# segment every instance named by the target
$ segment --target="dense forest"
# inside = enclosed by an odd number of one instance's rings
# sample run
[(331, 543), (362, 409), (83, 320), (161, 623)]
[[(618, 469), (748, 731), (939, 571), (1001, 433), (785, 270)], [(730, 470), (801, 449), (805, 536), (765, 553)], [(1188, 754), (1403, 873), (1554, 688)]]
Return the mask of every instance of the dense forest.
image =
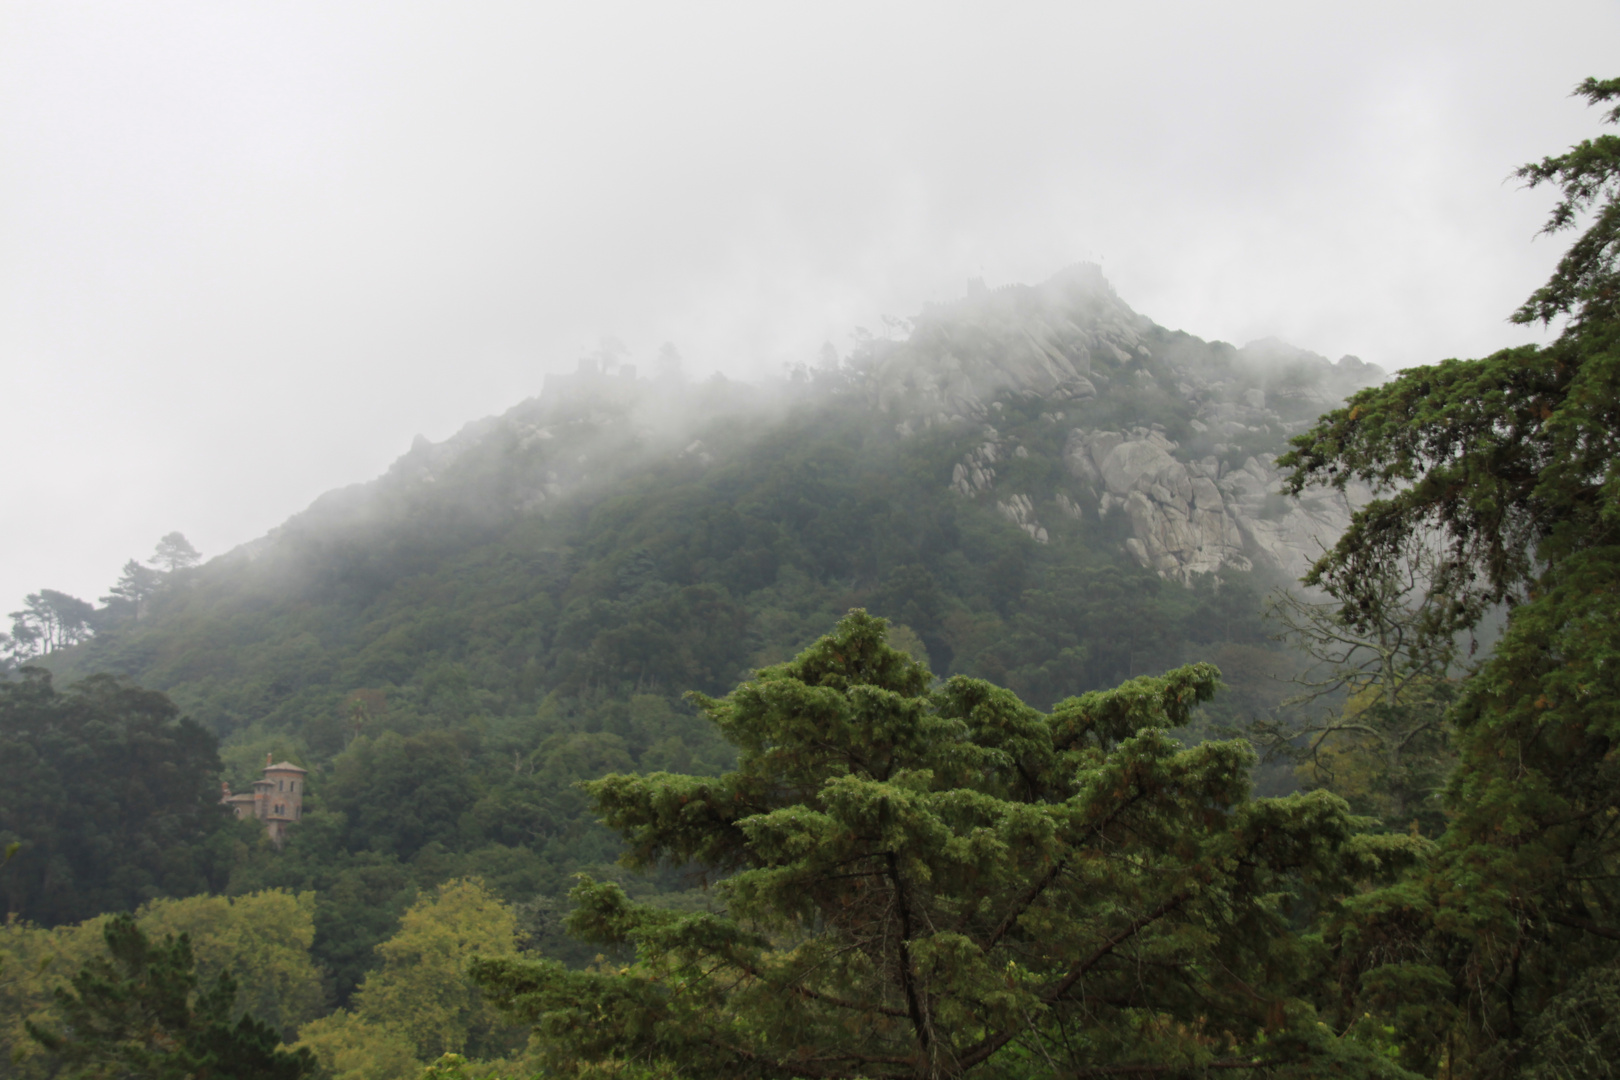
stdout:
[[(329, 494), (264, 538), (205, 563), (179, 533), (127, 566), (99, 605), (44, 588), (14, 615), (0, 697), (0, 829), (2, 1075), (283, 1075), (960, 1076), (1094, 1075), (1599, 1076), (1620, 1053), (1614, 919), (1613, 600), (1615, 245), (1620, 143), (1608, 135), (1522, 173), (1564, 193), (1551, 231), (1601, 211), (1519, 320), (1566, 323), (1557, 342), (1398, 374), (1265, 341), (1239, 349), (1168, 330), (1128, 309), (1092, 266), (927, 309), (900, 331), (757, 385), (683, 379), (673, 348), (645, 378), (611, 341), (531, 399), (436, 446), (422, 439), (379, 480)], [(220, 782), (243, 791), (272, 757), (307, 769), (308, 791), (284, 845), (219, 806)], [(1620, 97), (1620, 82), (1584, 86), (1594, 103)]]

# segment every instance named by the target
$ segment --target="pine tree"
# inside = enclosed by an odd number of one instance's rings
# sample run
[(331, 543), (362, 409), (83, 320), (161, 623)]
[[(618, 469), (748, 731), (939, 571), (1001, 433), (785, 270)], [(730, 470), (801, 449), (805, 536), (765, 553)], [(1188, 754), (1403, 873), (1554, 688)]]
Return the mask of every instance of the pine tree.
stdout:
[[(1360, 392), (1303, 436), (1280, 464), (1291, 469), (1290, 488), (1365, 480), (1379, 493), (1308, 577), (1338, 599), (1346, 625), (1369, 627), (1380, 617), (1380, 599), (1371, 587), (1413, 543), (1440, 544), (1431, 587), (1447, 615), (1431, 628), (1441, 634), (1470, 630), (1493, 604), (1511, 607), (1507, 628), (1492, 654), (1463, 686), (1452, 714), (1459, 763), (1446, 792), (1451, 821), (1436, 855), (1420, 875), (1358, 899), (1332, 938), (1340, 953), (1346, 1015), (1369, 1015), (1392, 1026), (1407, 1065), (1461, 1075), (1605, 1076), (1613, 1031), (1587, 1027), (1590, 1054), (1566, 1043), (1579, 1028), (1554, 1018), (1582, 1016), (1592, 1000), (1613, 1000), (1613, 975), (1620, 960), (1620, 576), (1620, 136), (1604, 135), (1519, 171), (1531, 185), (1554, 183), (1563, 193), (1545, 231), (1572, 229), (1591, 210), (1593, 218), (1549, 280), (1514, 316), (1519, 322), (1568, 320), (1556, 342), (1407, 370), (1385, 385)], [(1620, 99), (1620, 80), (1586, 80), (1576, 91), (1594, 104)], [(1620, 107), (1603, 118), (1620, 123)]]
[(309, 1051), (284, 1052), (274, 1030), (247, 1014), (230, 1023), (237, 987), (229, 972), (221, 972), (212, 985), (198, 992), (189, 940), (185, 934), (153, 944), (129, 915), (120, 914), (109, 917), (104, 933), (109, 955), (92, 960), (71, 977), (71, 989), (59, 989), (55, 996), (63, 1018), (62, 1030), (52, 1031), (27, 1023), (28, 1034), (62, 1061), (65, 1076), (72, 1078), (135, 1076), (157, 1080), (184, 1080), (207, 1076), (229, 1077), (233, 1080), (296, 1080), (314, 1074), (315, 1062)]
[(165, 535), (158, 543), (150, 562), (161, 567), (169, 573), (195, 566), (201, 559), (200, 554), (180, 532), (176, 531)]
[(1202, 663), (1063, 702), (1047, 717), (991, 683), (957, 676), (934, 688), (926, 667), (885, 642), (886, 623), (857, 610), (793, 662), (762, 670), (724, 699), (694, 698), (741, 755), (737, 770), (722, 777), (614, 775), (586, 785), (606, 823), (625, 837), (629, 865), (684, 864), (716, 879), (717, 912), (683, 914), (630, 903), (618, 886), (581, 878), (570, 928), (603, 945), (634, 945), (636, 962), (575, 972), (552, 960), (483, 959), (472, 968), (487, 997), (535, 1027), (565, 1074), (586, 1063), (610, 1063), (626, 1075), (761, 1077), (941, 1077), (1259, 1069), (1270, 1075), (1397, 1075), (1357, 1043), (1332, 1040), (1293, 983), (1309, 964), (1290, 922), (1293, 906), (1315, 890), (1342, 888), (1359, 849), (1344, 803), (1325, 792), (1259, 801), (1248, 798), (1251, 751), (1241, 740), (1184, 748), (1166, 734), (1217, 689), (1218, 671)]

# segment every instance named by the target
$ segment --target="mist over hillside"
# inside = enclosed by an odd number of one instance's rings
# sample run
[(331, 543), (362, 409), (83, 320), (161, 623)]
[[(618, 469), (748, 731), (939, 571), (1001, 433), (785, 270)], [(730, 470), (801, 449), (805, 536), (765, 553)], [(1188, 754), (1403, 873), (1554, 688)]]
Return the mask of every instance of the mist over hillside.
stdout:
[(359, 690), (387, 694), (393, 724), (410, 731), (480, 716), (530, 716), (537, 704), (722, 690), (754, 666), (789, 656), (850, 606), (863, 605), (905, 627), (938, 673), (986, 674), (1043, 703), (1178, 660), (1192, 643), (1265, 642), (1257, 596), (1298, 574), (1343, 525), (1347, 509), (1337, 496), (1282, 500), (1271, 463), (1290, 435), (1382, 371), (1353, 357), (1329, 360), (1273, 339), (1238, 348), (1162, 328), (1121, 301), (1093, 264), (1078, 264), (1039, 285), (984, 289), (922, 311), (900, 337), (867, 339), (846, 358), (832, 353), (766, 384), (685, 380), (668, 346), (656, 371), (638, 371), (611, 342), (502, 415), (473, 422), (440, 444), (421, 438), (380, 478), (328, 493), (268, 535), (173, 578), (137, 618), (109, 619), (92, 642), (41, 658), (64, 675), (108, 668), (166, 692), (228, 740), (279, 735), (321, 760), (346, 745), (342, 701)]
[[(1079, 264), (1040, 285), (986, 289), (974, 282), (960, 302), (929, 306), (902, 341), (868, 338), (847, 361), (828, 351), (818, 367), (799, 367), (773, 383), (686, 382), (671, 346), (651, 374), (623, 361), (611, 344), (580, 360), (577, 374), (547, 376), (543, 393), (434, 445), (422, 437), (378, 480), (329, 493), (282, 527), (222, 558), (221, 567), (268, 558), (293, 579), (316, 569), (310, 545), (412, 545), (408, 523), (434, 521), (475, 532), (531, 518), (579, 512), (640, 471), (671, 469), (685, 479), (724, 469), (797, 411), (820, 408), (863, 417), (875, 427), (859, 439), (869, 450), (928, 434), (928, 446), (956, 437), (970, 447), (951, 466), (947, 487), (969, 500), (985, 500), (1039, 543), (1050, 542), (1049, 522), (1122, 512), (1131, 525), (1123, 548), (1142, 565), (1190, 582), (1192, 575), (1260, 565), (1296, 576), (1317, 538), (1330, 541), (1343, 522), (1342, 509), (1321, 498), (1285, 512), (1266, 499), (1275, 486), (1270, 464), (1287, 439), (1355, 390), (1383, 379), (1383, 370), (1349, 355), (1335, 362), (1271, 338), (1238, 349), (1159, 327), (1121, 301), (1093, 264)], [(1038, 466), (1008, 468), (1032, 457), (1060, 470), (1037, 478)]]
[[(1038, 707), (1197, 659), (1218, 664), (1228, 688), (1205, 707), (1203, 724), (1237, 726), (1276, 708), (1300, 659), (1275, 643), (1261, 603), (1342, 529), (1347, 508), (1336, 498), (1283, 499), (1272, 462), (1292, 432), (1382, 372), (1349, 356), (1336, 362), (1272, 340), (1239, 348), (1166, 329), (1128, 308), (1093, 266), (1077, 265), (1036, 286), (970, 290), (840, 357), (832, 351), (765, 384), (685, 379), (673, 348), (649, 372), (632, 367), (612, 341), (502, 415), (475, 421), (439, 444), (420, 438), (379, 478), (328, 493), (264, 537), (197, 566), (155, 575), (137, 602), (119, 598), (92, 613), (93, 638), (26, 659), (68, 681), (106, 671), (163, 693), (220, 739), (226, 782), (241, 792), (271, 758), (308, 769), (308, 796), (285, 849), (195, 856), (192, 874), (214, 891), (240, 894), (274, 886), (316, 893), (314, 955), (346, 1003), (417, 890), (471, 874), (521, 909), (528, 939), (565, 958), (588, 960), (557, 922), (574, 872), (614, 876), (618, 842), (594, 820), (576, 783), (616, 771), (721, 773), (735, 753), (685, 700), (688, 690), (721, 695), (758, 667), (790, 659), (855, 606), (890, 619), (893, 640), (940, 675), (990, 678)], [(685, 886), (666, 873), (632, 887), (676, 898)]]
[(32, 454), (13, 474), (9, 620), (0, 637), (0, 1080), (169, 1075), (329, 1080), (515, 1080), (554, 1077), (950, 1080), (1152, 1074), (1494, 1080), (1609, 1076), (1620, 1057), (1620, 546), (1620, 78), (1600, 78), (1606, 15), (1589, 5), (1496, 18), (1404, 8), (1278, 19), (1275, 10), (975, 9), (640, 11), (186, 9), (181, 18), (13, 16), (0, 36), (7, 220), (11, 436)]

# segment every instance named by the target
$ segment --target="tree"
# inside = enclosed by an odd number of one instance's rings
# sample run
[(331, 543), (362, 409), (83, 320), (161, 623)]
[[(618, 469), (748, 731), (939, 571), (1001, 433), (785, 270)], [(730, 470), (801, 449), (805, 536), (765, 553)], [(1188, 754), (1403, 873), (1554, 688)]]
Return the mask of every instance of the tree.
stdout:
[(109, 591), (109, 595), (101, 598), (101, 602), (111, 610), (126, 615), (132, 621), (138, 621), (146, 611), (147, 602), (162, 584), (162, 573), (143, 565), (135, 559), (130, 559), (124, 566), (118, 579)]
[(235, 1007), (236, 1015), (249, 1012), (284, 1036), (291, 1036), (299, 1025), (317, 1016), (325, 1006), (321, 977), (309, 955), (314, 936), (315, 894), (272, 889), (234, 897), (202, 895), (179, 899), (163, 899), (144, 904), (135, 918), (146, 934), (184, 935), (191, 942), (199, 979), (206, 981), (227, 970), (233, 973), (241, 991)]
[(432, 730), (406, 739), (389, 731), (374, 739), (360, 735), (336, 761), (332, 777), (323, 790), (325, 805), (347, 816), (346, 838), (350, 849), (386, 851), (407, 859), (429, 842), (455, 844), (459, 817), (477, 801), (477, 791), (464, 748), (451, 733)]
[(424, 1066), (415, 1056), (409, 1039), (397, 1031), (364, 1021), (348, 1011), (339, 1010), (308, 1025), (300, 1032), (301, 1040), (298, 1046), (315, 1054), (323, 1069), (337, 1080), (393, 1080), (418, 1073)]
[(377, 949), (383, 965), (365, 979), (357, 994), (357, 1012), (361, 1017), (398, 1030), (410, 1040), (422, 1059), (433, 1059), (443, 1053), (485, 1048), (503, 1025), (466, 979), (467, 965), (473, 955), (499, 957), (515, 952), (516, 920), (510, 908), (474, 879), (448, 882), (420, 898), (402, 918), (399, 932)]
[[(1514, 322), (1548, 324), (1560, 317), (1573, 314), (1577, 328), (1596, 321), (1613, 321), (1620, 308), (1620, 279), (1616, 273), (1620, 250), (1620, 137), (1605, 135), (1581, 142), (1566, 153), (1523, 166), (1515, 174), (1532, 188), (1549, 183), (1561, 188), (1561, 196), (1542, 231), (1548, 235), (1575, 227), (1582, 214), (1595, 208), (1597, 216), (1561, 260), (1549, 282), (1537, 290), (1513, 315)], [(1620, 79), (1600, 80), (1588, 77), (1573, 92), (1594, 104), (1620, 99)], [(1605, 122), (1620, 123), (1620, 105), (1604, 114)]]
[(230, 1022), (237, 986), (228, 972), (221, 972), (210, 987), (198, 992), (189, 938), (168, 936), (154, 945), (128, 914), (110, 917), (103, 932), (109, 955), (91, 960), (71, 978), (72, 989), (58, 989), (56, 996), (64, 1021), (59, 1031), (28, 1023), (28, 1034), (61, 1060), (69, 1077), (141, 1076), (164, 1080), (215, 1074), (242, 1080), (296, 1080), (314, 1074), (315, 1060), (307, 1050), (283, 1051), (274, 1030), (246, 1014)]
[(386, 1076), (398, 1076), (408, 1062), (412, 1071), (444, 1054), (506, 1049), (506, 1025), (466, 979), (468, 963), (475, 954), (495, 958), (515, 951), (516, 920), (510, 909), (475, 880), (450, 881), (422, 897), (404, 914), (398, 933), (377, 948), (383, 965), (366, 977), (357, 994), (353, 1012), (341, 1011), (307, 1025), (300, 1031), (301, 1045), (311, 1048), (327, 1066), (343, 1077), (369, 1078), (379, 1062), (390, 1062)]
[(200, 554), (180, 532), (176, 531), (167, 534), (159, 540), (152, 557), (149, 561), (154, 565), (162, 567), (164, 571), (170, 573), (195, 566), (201, 559)]
[(1432, 558), (1420, 543), (1404, 560), (1363, 591), (1377, 602), (1351, 619), (1334, 599), (1314, 600), (1292, 590), (1274, 595), (1269, 609), (1288, 639), (1307, 657), (1311, 665), (1294, 679), (1300, 691), (1251, 724), (1250, 733), (1268, 759), (1295, 760), (1312, 786), (1324, 787), (1346, 798), (1356, 811), (1381, 817), (1390, 827), (1403, 828), (1415, 821), (1428, 836), (1442, 832), (1445, 822), (1437, 799), (1453, 760), (1445, 712), (1456, 691), (1450, 672), (1457, 653), (1455, 639), (1431, 632), (1433, 624), (1448, 622), (1447, 600), (1430, 589)]
[(102, 917), (76, 926), (45, 928), (10, 917), (0, 924), (0, 1059), (9, 1066), (8, 1076), (23, 1080), (43, 1080), (54, 1073), (55, 1058), (28, 1035), (26, 1023), (54, 1027), (62, 1019), (54, 1007), (54, 990), (69, 985), (67, 978), (87, 961), (105, 952)]
[[(246, 1012), (286, 1037), (292, 1028), (320, 1012), (323, 1001), (321, 978), (310, 959), (314, 895), (270, 890), (237, 897), (200, 896), (179, 900), (157, 900), (143, 906), (134, 919), (149, 941), (185, 934), (191, 945), (198, 985), (211, 986), (221, 972), (229, 972), (241, 989), (228, 1018), (233, 1022)], [(55, 990), (70, 987), (69, 977), (95, 957), (106, 955), (104, 933), (109, 916), (98, 916), (80, 924), (47, 928), (13, 919), (0, 924), (0, 1061), (9, 1061), (8, 1080), (34, 1080), (52, 1075), (54, 1058), (26, 1034), (25, 1021), (47, 1030), (59, 1030), (67, 1019), (56, 1006)]]
[[(1452, 715), (1459, 763), (1445, 796), (1452, 820), (1436, 854), (1418, 875), (1355, 900), (1329, 939), (1339, 953), (1347, 1015), (1371, 1014), (1394, 1028), (1409, 1066), (1502, 1077), (1547, 1063), (1545, 1032), (1607, 999), (1620, 946), (1620, 655), (1620, 314), (1616, 261), (1620, 239), (1620, 138), (1607, 134), (1519, 171), (1531, 186), (1553, 183), (1562, 193), (1545, 229), (1556, 233), (1595, 213), (1550, 280), (1514, 315), (1518, 322), (1568, 320), (1554, 343), (1407, 370), (1385, 385), (1360, 392), (1298, 439), (1283, 464), (1290, 489), (1362, 479), (1379, 492), (1307, 578), (1335, 596), (1346, 625), (1364, 629), (1381, 617), (1377, 583), (1416, 537), (1442, 541), (1431, 588), (1447, 601), (1438, 632), (1471, 628), (1492, 603), (1510, 605), (1507, 627), (1494, 652), (1462, 687)], [(1576, 91), (1594, 104), (1620, 99), (1620, 80), (1586, 80)], [(1588, 1027), (1593, 1054), (1564, 1046), (1564, 1061), (1602, 1061), (1612, 1034)], [(1603, 114), (1606, 123), (1620, 122), (1618, 107)]]
[(14, 612), (9, 616), (13, 619), (12, 634), (0, 634), (0, 649), (4, 650), (7, 661), (13, 665), (22, 665), (27, 663), (40, 653), (41, 632), (20, 612)]
[(623, 835), (631, 866), (684, 865), (717, 880), (717, 912), (679, 913), (630, 903), (620, 888), (581, 877), (571, 929), (604, 945), (635, 945), (636, 962), (573, 972), (554, 960), (479, 959), (472, 973), (490, 999), (533, 1025), (563, 1073), (596, 1062), (631, 1075), (763, 1077), (932, 1077), (1271, 1070), (1268, 1075), (1395, 1075), (1355, 1043), (1330, 1040), (1291, 983), (1307, 963), (1285, 913), (1314, 889), (1341, 884), (1357, 847), (1343, 802), (1325, 792), (1250, 801), (1246, 742), (1210, 742), (1187, 750), (1165, 735), (1217, 689), (1218, 672), (1202, 663), (1063, 702), (1047, 717), (986, 682), (956, 676), (934, 690), (928, 668), (885, 643), (886, 623), (857, 610), (794, 661), (762, 670), (723, 699), (694, 698), (740, 754), (738, 769), (721, 777), (611, 775), (586, 786), (606, 823)]
[[(1375, 583), (1416, 537), (1431, 533), (1445, 544), (1435, 566), (1435, 593), (1452, 599), (1450, 625), (1468, 629), (1493, 603), (1522, 603), (1537, 582), (1574, 555), (1615, 543), (1620, 489), (1620, 319), (1616, 317), (1615, 263), (1620, 222), (1620, 137), (1606, 136), (1519, 171), (1532, 183), (1558, 182), (1564, 193), (1543, 231), (1554, 232), (1573, 226), (1580, 210), (1603, 198), (1596, 222), (1569, 250), (1553, 279), (1514, 315), (1519, 322), (1571, 317), (1564, 334), (1551, 346), (1506, 349), (1482, 360), (1454, 360), (1406, 370), (1387, 383), (1361, 391), (1303, 435), (1277, 464), (1292, 471), (1285, 483), (1293, 495), (1313, 484), (1344, 485), (1357, 478), (1384, 495), (1360, 509), (1335, 547), (1314, 565), (1305, 581), (1325, 587), (1348, 607), (1367, 611), (1377, 600), (1360, 594), (1358, 582)], [(1595, 103), (1620, 97), (1620, 80), (1587, 80), (1576, 91)], [(1620, 123), (1619, 107), (1605, 117)]]
[(57, 590), (43, 589), (37, 593), (28, 594), (25, 600), (26, 608), (8, 615), (13, 620), (12, 639), (25, 652), (24, 657), (40, 652), (49, 653), (87, 640), (92, 635), (93, 605)]
[(20, 680), (0, 683), (0, 760), (7, 764), (7, 782), (0, 785), (0, 845), (20, 840), (22, 846), (0, 879), (0, 901), (9, 912), (50, 925), (76, 921), (110, 910), (130, 910), (153, 896), (194, 894), (222, 884), (220, 861), (211, 843), (231, 822), (219, 802), (217, 741), (159, 693), (125, 685), (108, 675), (93, 676), (58, 692), (48, 672), (30, 667)]

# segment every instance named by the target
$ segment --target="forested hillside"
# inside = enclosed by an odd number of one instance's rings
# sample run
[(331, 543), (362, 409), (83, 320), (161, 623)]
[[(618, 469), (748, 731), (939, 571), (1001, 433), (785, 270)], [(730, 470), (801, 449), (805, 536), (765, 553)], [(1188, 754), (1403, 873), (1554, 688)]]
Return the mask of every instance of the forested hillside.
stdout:
[(361, 733), (419, 731), (535, 715), (580, 718), (606, 702), (724, 688), (755, 665), (788, 657), (850, 606), (864, 606), (911, 629), (937, 671), (984, 673), (1042, 702), (1175, 662), (1189, 643), (1261, 643), (1255, 596), (1308, 565), (1314, 536), (1330, 542), (1345, 519), (1334, 507), (1300, 508), (1277, 497), (1270, 459), (1320, 412), (1378, 374), (1351, 358), (1336, 365), (1270, 341), (1241, 351), (1167, 331), (1126, 308), (1092, 267), (1078, 267), (1039, 287), (996, 290), (924, 312), (906, 340), (871, 340), (850, 359), (798, 370), (772, 387), (640, 377), (608, 353), (582, 360), (579, 375), (549, 378), (544, 393), (437, 446), (421, 440), (379, 480), (329, 494), (265, 538), (170, 578), (134, 611), (110, 611), (92, 640), (39, 659), (61, 675), (114, 670), (167, 694), (232, 745), (274, 736), (282, 748), (325, 762)]
[[(177, 535), (158, 570), (132, 561), (100, 609), (38, 593), (9, 638), (14, 662), (41, 667), (7, 700), (21, 728), (102, 700), (66, 684), (98, 671), (165, 694), (218, 741), (226, 781), (240, 792), (272, 755), (311, 770), (304, 812), (284, 849), (265, 844), (256, 823), (217, 820), (169, 840), (189, 878), (125, 879), (121, 887), (53, 902), (49, 883), (87, 868), (47, 859), (27, 822), (52, 817), (51, 798), (18, 801), (4, 828), (22, 844), (4, 885), (13, 912), (47, 926), (191, 892), (300, 897), (327, 1005), (359, 1007), (406, 909), (442, 882), (474, 877), (510, 908), (515, 941), (575, 965), (598, 950), (563, 933), (571, 876), (584, 869), (677, 909), (706, 903), (673, 865), (638, 878), (613, 865), (621, 842), (597, 823), (579, 782), (632, 771), (717, 775), (736, 764), (736, 750), (683, 696), (723, 693), (761, 667), (790, 659), (856, 606), (891, 620), (890, 640), (936, 673), (988, 679), (1040, 707), (1202, 659), (1217, 664), (1227, 687), (1203, 706), (1201, 724), (1241, 727), (1282, 701), (1298, 662), (1263, 616), (1263, 596), (1299, 575), (1346, 524), (1357, 493), (1284, 500), (1274, 459), (1318, 414), (1382, 374), (1352, 357), (1335, 363), (1271, 340), (1240, 349), (1164, 329), (1127, 308), (1093, 266), (1078, 266), (1039, 286), (984, 290), (923, 312), (896, 337), (867, 339), (847, 358), (831, 353), (766, 385), (684, 380), (672, 349), (648, 378), (608, 346), (532, 398), (437, 445), (421, 439), (380, 479), (328, 494), (266, 537), (199, 565)], [(368, 1028), (327, 1025), (328, 1052)], [(493, 1050), (501, 1039), (475, 1034), (470, 1045)]]

